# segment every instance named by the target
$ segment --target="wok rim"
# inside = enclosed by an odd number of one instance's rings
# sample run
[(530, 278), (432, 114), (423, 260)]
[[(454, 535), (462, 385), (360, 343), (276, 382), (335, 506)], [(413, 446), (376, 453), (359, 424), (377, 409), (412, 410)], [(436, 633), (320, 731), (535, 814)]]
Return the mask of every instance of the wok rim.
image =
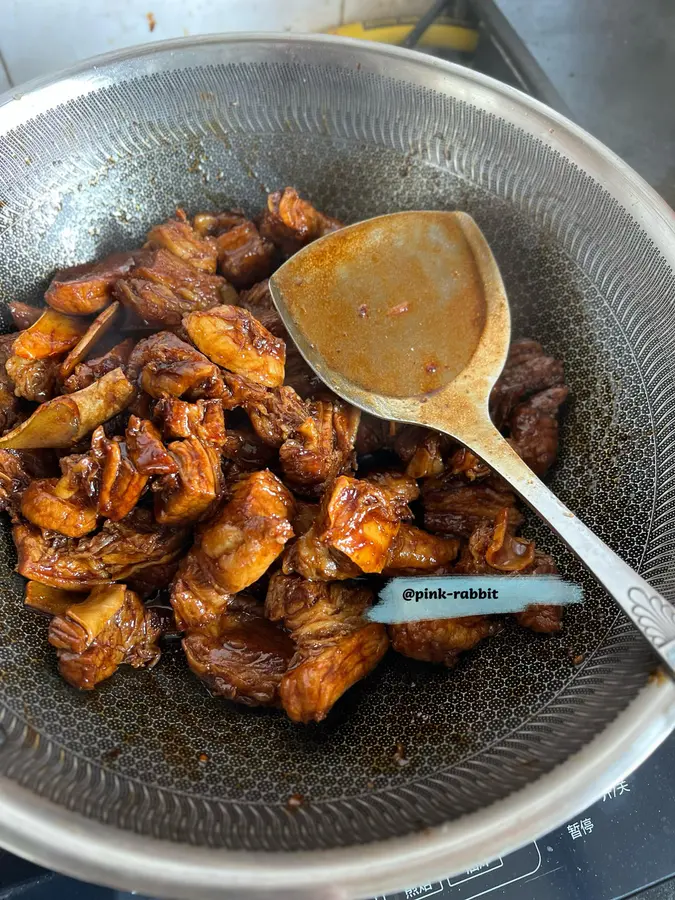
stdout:
[[(142, 891), (152, 895), (199, 900), (224, 896), (331, 897), (369, 897), (438, 879), (514, 850), (545, 834), (580, 812), (647, 758), (675, 727), (675, 683), (658, 674), (608, 727), (553, 771), (506, 798), (452, 822), (408, 836), (341, 849), (278, 853), (217, 850), (164, 841), (107, 826), (61, 807), (0, 776), (0, 844), (9, 851), (73, 877), (121, 889)], [(142, 45), (98, 56), (0, 95), (0, 134), (72, 98), (85, 95), (115, 81), (105, 74), (108, 67), (125, 61), (137, 66), (136, 77), (144, 75), (142, 61), (157, 58), (161, 71), (185, 68), (180, 59), (204, 48), (250, 44), (283, 46), (291, 53), (308, 45), (323, 44), (345, 52), (347, 66), (359, 57), (406, 64), (427, 76), (426, 84), (451, 93), (443, 78), (472, 93), (472, 102), (529, 132), (590, 173), (637, 220), (675, 271), (675, 215), (665, 201), (629, 166), (594, 137), (556, 111), (509, 86), (461, 66), (404, 49), (333, 36), (243, 33), (184, 38)]]

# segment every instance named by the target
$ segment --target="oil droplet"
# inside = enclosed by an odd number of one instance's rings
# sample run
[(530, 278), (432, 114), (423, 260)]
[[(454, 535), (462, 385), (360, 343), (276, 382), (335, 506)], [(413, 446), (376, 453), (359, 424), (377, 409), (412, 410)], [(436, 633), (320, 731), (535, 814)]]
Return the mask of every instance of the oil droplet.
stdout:
[(298, 793), (293, 793), (295, 794), (290, 795), (287, 801), (287, 808), (290, 810), (295, 810), (301, 807), (305, 802), (304, 796)]

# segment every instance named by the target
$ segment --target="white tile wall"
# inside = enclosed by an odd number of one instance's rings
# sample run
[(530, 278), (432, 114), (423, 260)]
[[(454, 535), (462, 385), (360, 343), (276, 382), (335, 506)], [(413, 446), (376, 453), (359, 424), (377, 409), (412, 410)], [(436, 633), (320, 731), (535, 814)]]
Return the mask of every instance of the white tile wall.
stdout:
[(430, 8), (432, 0), (344, 0), (342, 16), (344, 22), (359, 21), (365, 19), (373, 19), (410, 14), (417, 14)]
[[(91, 56), (145, 42), (199, 34), (233, 31), (318, 31), (340, 23), (344, 0), (0, 0), (0, 47), (11, 81), (16, 84), (59, 69)], [(154, 29), (150, 30), (150, 13), (154, 20)], [(365, 0), (362, 6), (366, 10), (370, 4)]]
[(235, 31), (283, 31), (306, 32), (319, 31), (341, 23), (409, 14), (418, 14), (427, 8), (432, 0), (0, 0), (0, 53), (5, 60), (6, 73), (0, 64), (0, 91), (7, 89), (7, 77), (16, 85), (38, 76), (44, 75), (95, 55), (143, 43), (190, 35)]
[(9, 89), (10, 83), (5, 70), (0, 60), (0, 94)]

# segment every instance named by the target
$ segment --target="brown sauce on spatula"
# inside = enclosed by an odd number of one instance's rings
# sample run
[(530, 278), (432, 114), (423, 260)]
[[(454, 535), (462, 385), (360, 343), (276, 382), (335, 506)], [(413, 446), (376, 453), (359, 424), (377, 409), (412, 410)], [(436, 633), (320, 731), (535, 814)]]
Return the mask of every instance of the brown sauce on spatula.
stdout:
[(402, 213), (360, 223), (331, 234), (301, 251), (275, 274), (274, 279), (299, 330), (330, 368), (366, 390), (394, 397), (407, 397), (434, 392), (455, 379), (468, 366), (485, 326), (486, 306), (483, 283), (471, 248), (458, 222), (448, 213)]

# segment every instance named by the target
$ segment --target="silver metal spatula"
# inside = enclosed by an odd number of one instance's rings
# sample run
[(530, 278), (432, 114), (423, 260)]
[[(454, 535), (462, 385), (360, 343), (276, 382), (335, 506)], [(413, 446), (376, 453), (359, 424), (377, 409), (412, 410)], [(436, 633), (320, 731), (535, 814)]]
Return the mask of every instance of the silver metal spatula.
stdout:
[(630, 617), (669, 669), (675, 675), (675, 608), (633, 570), (563, 504), (525, 464), (491, 422), (488, 406), (490, 392), (503, 368), (510, 343), (510, 316), (508, 302), (499, 269), (483, 234), (470, 216), (460, 212), (428, 212), (400, 212), (355, 224), (321, 238), (294, 255), (269, 279), (272, 296), (283, 322), (309, 365), (336, 394), (363, 410), (385, 419), (428, 426), (458, 439), (502, 476), (566, 543)]

